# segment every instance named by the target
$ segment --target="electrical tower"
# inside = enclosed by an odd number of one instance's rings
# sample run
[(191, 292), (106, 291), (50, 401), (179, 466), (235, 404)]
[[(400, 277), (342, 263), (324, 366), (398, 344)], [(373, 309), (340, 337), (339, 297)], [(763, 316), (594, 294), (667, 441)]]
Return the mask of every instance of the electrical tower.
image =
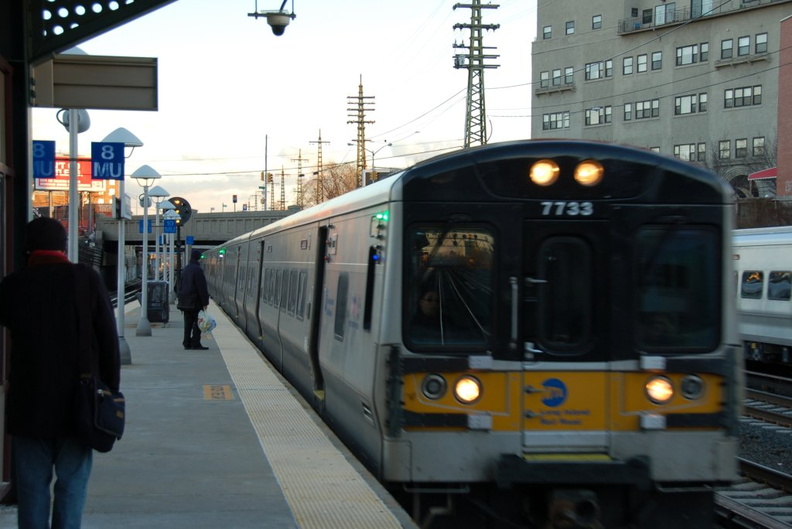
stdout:
[(373, 105), (374, 96), (363, 96), (362, 74), (361, 74), (358, 95), (356, 96), (348, 96), (349, 104), (356, 106), (347, 110), (352, 113), (348, 116), (353, 119), (347, 122), (349, 124), (353, 123), (357, 125), (357, 152), (356, 187), (362, 187), (362, 177), (363, 171), (366, 167), (366, 151), (365, 124), (374, 124), (374, 121), (364, 119), (367, 110), (374, 111), (367, 105)]
[(282, 165), (281, 175), (280, 186), (280, 199), (281, 203), (280, 206), (280, 210), (286, 210), (285, 183), (285, 171)]
[(314, 144), (314, 143), (318, 144), (317, 165), (316, 178), (317, 176), (316, 187), (316, 205), (324, 201), (323, 197), (324, 193), (322, 177), (323, 166), (322, 155), (322, 143), (329, 143), (329, 141), (322, 141), (321, 136), (321, 129), (319, 129), (318, 141), (311, 141), (308, 143)]
[(302, 170), (302, 161), (308, 161), (308, 159), (303, 159), (301, 155), (301, 148), (298, 152), (298, 158), (291, 160), (298, 162), (297, 187), (297, 197), (296, 202), (298, 207), (302, 208), (304, 204), (303, 197), (303, 180), (305, 175)]
[(500, 55), (485, 54), (485, 50), (496, 48), (483, 46), (483, 30), (495, 30), (499, 28), (500, 24), (482, 24), (482, 8), (498, 8), (498, 5), (481, 5), (481, 0), (473, 0), (472, 4), (455, 4), (452, 9), (463, 8), (471, 8), (471, 20), (469, 24), (458, 23), (453, 26), (454, 29), (470, 29), (470, 39), (469, 46), (464, 45), (464, 38), (461, 44), (454, 43), (454, 48), (467, 48), (467, 53), (460, 53), (455, 55), (454, 68), (468, 70), (467, 99), (465, 125), (464, 148), (468, 148), (476, 144), (483, 145), (487, 143), (487, 134), (484, 85), (484, 70), (488, 68), (496, 68), (500, 65), (485, 64), (485, 60), (498, 58)]

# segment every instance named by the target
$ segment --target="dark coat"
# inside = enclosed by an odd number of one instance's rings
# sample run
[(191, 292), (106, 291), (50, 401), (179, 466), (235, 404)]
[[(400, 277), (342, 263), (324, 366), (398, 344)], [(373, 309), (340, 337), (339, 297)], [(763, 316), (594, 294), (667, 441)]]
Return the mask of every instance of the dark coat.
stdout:
[(189, 263), (183, 270), (178, 298), (178, 304), (177, 308), (180, 310), (188, 310), (197, 311), (209, 305), (209, 295), (207, 283), (204, 273), (197, 259), (192, 259)]
[[(80, 372), (78, 356), (79, 343), (93, 339), (93, 350), (98, 356), (98, 370), (101, 378), (112, 390), (118, 391), (120, 382), (120, 357), (116, 321), (108, 294), (98, 274), (89, 268), (69, 263), (64, 255), (63, 259), (49, 258), (41, 259), (6, 277), (0, 284), (0, 324), (10, 329), (11, 341), (9, 383), (6, 406), (7, 434), (44, 438), (65, 437), (75, 433), (77, 390)], [(86, 299), (91, 313), (93, 337), (81, 337), (77, 316), (77, 291), (75, 287), (75, 266), (83, 267), (86, 286), (80, 289), (81, 299)]]

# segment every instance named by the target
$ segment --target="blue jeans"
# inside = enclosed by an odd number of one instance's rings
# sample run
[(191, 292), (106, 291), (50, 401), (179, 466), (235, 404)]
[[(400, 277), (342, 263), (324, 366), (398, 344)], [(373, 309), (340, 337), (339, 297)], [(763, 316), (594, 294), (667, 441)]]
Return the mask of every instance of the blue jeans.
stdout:
[(50, 507), (51, 501), (50, 488), (53, 477), (53, 468), (55, 473), (54, 498), (52, 505), (52, 529), (79, 529), (87, 494), (87, 487), (92, 465), (93, 452), (90, 447), (73, 438), (59, 439), (42, 439), (17, 436), (12, 436), (12, 453), (14, 460), (14, 469), (18, 500), (18, 529), (50, 529)]

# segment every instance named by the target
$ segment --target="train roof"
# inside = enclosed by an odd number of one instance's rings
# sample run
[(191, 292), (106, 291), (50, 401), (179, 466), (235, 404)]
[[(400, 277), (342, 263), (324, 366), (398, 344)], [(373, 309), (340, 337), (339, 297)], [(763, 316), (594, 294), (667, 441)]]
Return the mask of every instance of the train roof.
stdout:
[(733, 235), (733, 245), (738, 246), (778, 245), (784, 245), (792, 243), (792, 226), (777, 226), (773, 227), (750, 228), (734, 230)]

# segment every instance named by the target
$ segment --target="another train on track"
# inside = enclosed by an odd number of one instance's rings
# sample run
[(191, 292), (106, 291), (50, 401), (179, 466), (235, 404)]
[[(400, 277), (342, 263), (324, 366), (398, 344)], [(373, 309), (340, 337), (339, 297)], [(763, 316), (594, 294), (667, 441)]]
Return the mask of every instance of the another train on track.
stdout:
[(698, 528), (712, 526), (713, 486), (736, 479), (737, 426), (742, 400), (742, 351), (737, 339), (731, 265), (733, 208), (731, 191), (718, 177), (703, 168), (649, 151), (605, 143), (561, 140), (525, 140), (467, 149), (430, 159), (373, 184), (305, 210), (207, 251), (204, 262), (212, 297), (331, 426), (352, 451), (425, 527), (441, 513), (467, 509), (491, 520), (484, 527)]
[(740, 337), (744, 346), (746, 360), (769, 367), (782, 364), (785, 368), (792, 368), (792, 226), (734, 230), (734, 245), (735, 288)]

